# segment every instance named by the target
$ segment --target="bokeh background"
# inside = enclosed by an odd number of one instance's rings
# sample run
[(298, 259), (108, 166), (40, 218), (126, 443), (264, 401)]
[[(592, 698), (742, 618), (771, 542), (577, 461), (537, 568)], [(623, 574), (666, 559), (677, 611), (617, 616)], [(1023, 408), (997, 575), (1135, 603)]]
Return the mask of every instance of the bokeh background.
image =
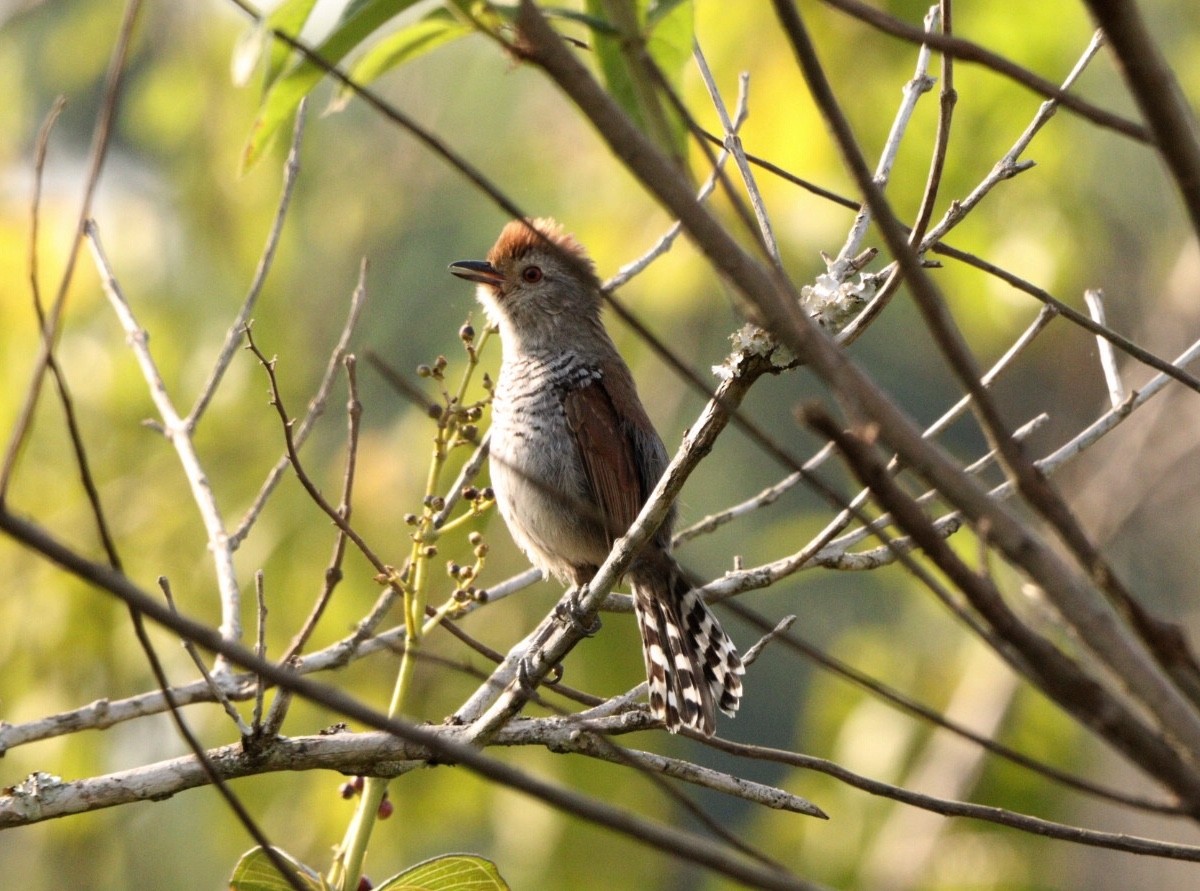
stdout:
[[(148, 1), (142, 13), (94, 219), (178, 406), (191, 405), (247, 288), (278, 201), (285, 139), (246, 176), (237, 167), (261, 92), (231, 82), (231, 54), (250, 23), (225, 0)], [(353, 349), (374, 352), (407, 375), (442, 352), (461, 369), (456, 330), (476, 310), (470, 288), (445, 273), (448, 262), (483, 256), (506, 216), (411, 138), (358, 103), (326, 115), (327, 84), (311, 101), (295, 198), (253, 327), (260, 346), (275, 356), (287, 406), (297, 415), (310, 397), (338, 334), (362, 257), (369, 259), (369, 300)], [(1105, 288), (1110, 323), (1164, 357), (1176, 356), (1200, 330), (1200, 258), (1161, 166), (1148, 148), (1060, 112), (1027, 153), (1038, 166), (1000, 187), (951, 239), (1081, 307), (1084, 288)], [(1196, 868), (1051, 842), (982, 824), (944, 821), (850, 789), (822, 775), (730, 760), (661, 734), (631, 741), (780, 785), (815, 801), (833, 817), (828, 824), (699, 795), (711, 813), (801, 874), (843, 888), (1192, 888)], [(382, 94), (464, 154), (531, 214), (556, 216), (588, 246), (603, 276), (643, 253), (670, 224), (551, 85), (476, 36), (416, 60), (378, 83)], [(46, 164), (39, 253), (43, 291), (53, 294), (79, 210), (90, 138), (123, 5), (106, 0), (0, 3), (0, 418), (6, 438), (24, 394), (38, 343), (28, 280), (35, 134), (57, 95), (67, 97)], [(743, 600), (769, 617), (798, 613), (797, 631), (846, 661), (1042, 759), (1134, 791), (1146, 784), (1034, 692), (1019, 686), (898, 568), (869, 573), (808, 572)], [(215, 587), (202, 527), (171, 447), (142, 421), (154, 415), (144, 383), (85, 253), (73, 281), (58, 356), (72, 387), (93, 466), (130, 576), (147, 588), (165, 574), (186, 613), (217, 621)], [(743, 714), (722, 733), (832, 758), (869, 776), (932, 791), (951, 773), (962, 785), (944, 793), (1099, 828), (1200, 842), (1193, 827), (1114, 811), (953, 743), (790, 654), (771, 649), (751, 673)], [(377, 879), (439, 852), (468, 850), (494, 858), (514, 888), (721, 888), (720, 881), (454, 769), (412, 773), (392, 788), (397, 815), (377, 828), (367, 870)], [(1063, 473), (1059, 482), (1139, 596), (1163, 613), (1193, 626), (1198, 595), (1196, 395), (1170, 392)], [(15, 723), (154, 687), (122, 606), (0, 540), (0, 720)], [(25, 889), (219, 888), (249, 841), (211, 790), (0, 833), (0, 876)], [(696, 0), (696, 33), (730, 102), (739, 71), (750, 72), (750, 117), (742, 133), (746, 148), (830, 189), (854, 194), (766, 4)], [(363, 362), (359, 380), (365, 413), (354, 507), (356, 527), (398, 565), (407, 549), (402, 515), (419, 507), (433, 427)], [(270, 607), (269, 647), (280, 653), (319, 590), (332, 541), (330, 527), (289, 477), (237, 556), (243, 586), (262, 568)], [(239, 356), (197, 433), (197, 446), (232, 527), (283, 448), (261, 370), (248, 354)], [(684, 242), (620, 294), (642, 320), (701, 372), (720, 362), (739, 319), (724, 287)], [(1106, 407), (1094, 340), (1058, 320), (997, 388), (1012, 421), (1050, 412), (1034, 451), (1057, 446)], [(802, 4), (840, 99), (870, 156), (882, 146), (916, 51), (816, 4)], [(1038, 97), (978, 67), (956, 66), (958, 102), (941, 204), (966, 194), (1004, 153), (1037, 110)], [(955, 29), (1056, 81), (1068, 73), (1093, 31), (1078, 2), (959, 5)], [(332, 774), (260, 776), (234, 785), (268, 833), (292, 853), (321, 869), (351, 813)], [(54, 399), (44, 395), (9, 501), (88, 553), (100, 553)], [(37, 770), (77, 779), (178, 755), (185, 749), (164, 716), (11, 750), (0, 761), (0, 786)], [(928, 423), (958, 396), (903, 294), (852, 351), (913, 416)], [(820, 500), (795, 490), (774, 506), (682, 549), (680, 558), (705, 577), (795, 551), (830, 515)], [(981, 362), (996, 358), (1039, 309), (1029, 297), (949, 261), (936, 275)], [(852, 214), (766, 174), (759, 179), (794, 279), (809, 281), (843, 242)], [(692, 819), (634, 772), (532, 750), (497, 753), (537, 774), (686, 826)], [(785, 473), (732, 430), (683, 493), (681, 526), (750, 495)], [(670, 448), (703, 401), (621, 323), (609, 323)], [(611, 695), (639, 681), (642, 670), (631, 621), (615, 616), (567, 661), (568, 682)], [(1193, 105), (1200, 101), (1200, 13), (1191, 0), (1142, 4)], [(818, 446), (793, 423), (794, 406), (821, 391), (800, 371), (761, 383), (746, 410), (798, 454)], [(504, 651), (553, 604), (561, 589), (547, 582), (466, 619), (466, 629)], [(897, 161), (888, 195), (911, 217), (924, 184), (938, 104), (935, 93), (923, 99)], [(369, 566), (355, 554), (312, 648), (343, 636), (377, 596)], [(344, 388), (340, 384), (304, 458), (328, 493), (338, 491), (344, 459)], [(417, 719), (440, 720), (475, 686), (471, 679), (433, 667), (420, 672)], [(383, 707), (397, 661), (380, 655), (328, 679)], [(1102, 53), (1079, 82), (1083, 95), (1133, 115), (1112, 62)], [(487, 583), (524, 568), (498, 521), (490, 521)], [(187, 711), (208, 745), (237, 739), (217, 706)], [(283, 732), (313, 733), (337, 717), (298, 703)], [(686, 72), (683, 95), (704, 125), (718, 127), (698, 76)], [(945, 440), (964, 459), (980, 454), (981, 438), (962, 423)], [(169, 635), (155, 634), (176, 681), (194, 672)], [(926, 4), (893, 0), (888, 11), (919, 22)], [(729, 620), (734, 638), (748, 644), (756, 633)], [(435, 651), (466, 659), (453, 642), (435, 641)], [(1130, 387), (1150, 375), (1125, 363)]]

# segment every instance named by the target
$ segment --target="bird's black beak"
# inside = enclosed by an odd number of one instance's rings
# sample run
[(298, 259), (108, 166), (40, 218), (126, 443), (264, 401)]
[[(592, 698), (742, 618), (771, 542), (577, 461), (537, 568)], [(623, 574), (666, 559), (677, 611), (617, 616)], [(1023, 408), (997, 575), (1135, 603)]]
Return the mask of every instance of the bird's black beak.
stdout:
[(503, 275), (488, 262), (484, 261), (458, 261), (453, 263), (448, 267), (450, 272), (459, 277), (467, 280), (498, 287), (504, 282)]

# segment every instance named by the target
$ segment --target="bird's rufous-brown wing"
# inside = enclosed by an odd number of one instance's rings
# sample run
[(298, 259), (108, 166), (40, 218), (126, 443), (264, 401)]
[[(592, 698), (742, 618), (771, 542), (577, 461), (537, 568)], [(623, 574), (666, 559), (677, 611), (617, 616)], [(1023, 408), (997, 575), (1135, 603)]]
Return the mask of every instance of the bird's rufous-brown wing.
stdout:
[(619, 378), (602, 373), (598, 378), (566, 394), (564, 400), (567, 422), (575, 440), (595, 502), (599, 520), (603, 525), (609, 545), (624, 533), (637, 517), (645, 497), (645, 483), (636, 452), (635, 432), (630, 423), (631, 415), (635, 424), (646, 416), (639, 403), (632, 412), (623, 404), (618, 412), (618, 401), (625, 397)]

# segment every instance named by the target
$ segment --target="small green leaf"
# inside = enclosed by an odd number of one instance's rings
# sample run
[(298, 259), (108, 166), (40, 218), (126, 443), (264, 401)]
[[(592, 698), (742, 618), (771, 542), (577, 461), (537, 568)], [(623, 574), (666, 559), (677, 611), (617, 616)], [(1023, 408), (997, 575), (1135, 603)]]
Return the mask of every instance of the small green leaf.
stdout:
[[(257, 847), (245, 853), (236, 865), (230, 880), (230, 891), (292, 891), (292, 886), (280, 873), (263, 848)], [(313, 891), (327, 891), (328, 887), (320, 875), (276, 847), (275, 853), (292, 866), (302, 885)]]
[(495, 864), (485, 858), (468, 854), (446, 854), (423, 862), (387, 880), (377, 887), (377, 891), (509, 891), (509, 887), (500, 875)]
[[(264, 20), (264, 26), (267, 31), (277, 30), (292, 37), (298, 37), (307, 21), (317, 0), (285, 0)], [(271, 50), (264, 76), (264, 88), (269, 87), (284, 69), (293, 51), (291, 47), (282, 41), (273, 39)]]
[[(443, 45), (473, 32), (473, 27), (457, 18), (444, 8), (435, 10), (416, 22), (390, 35), (371, 48), (354, 64), (349, 73), (353, 80), (364, 85), (371, 83), (388, 71), (410, 61)], [(353, 93), (343, 85), (334, 104), (334, 109), (341, 109)]]
[[(299, 104), (320, 81), (326, 72), (323, 67), (307, 59), (300, 59), (272, 84), (259, 110), (242, 157), (242, 172), (251, 168), (261, 157), (275, 135), (291, 118)], [(414, 4), (418, 0), (361, 0), (315, 50), (328, 64), (335, 65), (388, 21)]]

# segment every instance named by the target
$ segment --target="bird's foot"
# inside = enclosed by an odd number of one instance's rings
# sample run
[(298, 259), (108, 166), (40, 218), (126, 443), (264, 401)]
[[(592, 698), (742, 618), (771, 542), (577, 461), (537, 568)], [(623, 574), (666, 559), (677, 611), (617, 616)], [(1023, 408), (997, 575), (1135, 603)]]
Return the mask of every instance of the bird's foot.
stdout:
[(566, 625), (573, 628), (583, 636), (588, 637), (594, 636), (600, 629), (602, 624), (599, 616), (584, 609), (582, 602), (587, 590), (586, 586), (582, 586), (569, 591), (565, 597), (555, 606), (555, 616)]

